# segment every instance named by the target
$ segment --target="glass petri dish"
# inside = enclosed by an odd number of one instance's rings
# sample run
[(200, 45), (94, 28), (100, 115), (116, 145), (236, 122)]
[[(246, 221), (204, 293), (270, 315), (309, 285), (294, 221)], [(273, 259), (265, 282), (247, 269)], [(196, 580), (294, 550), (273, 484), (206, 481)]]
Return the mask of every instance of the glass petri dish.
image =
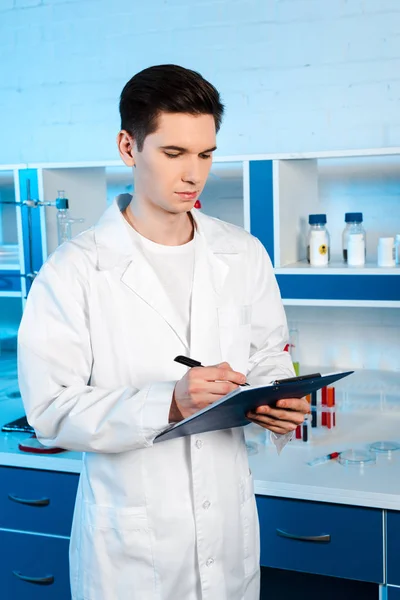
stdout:
[(364, 450), (356, 450), (350, 449), (340, 453), (338, 460), (339, 463), (345, 466), (351, 466), (362, 467), (366, 465), (372, 465), (376, 463), (376, 455), (371, 452)]
[(389, 453), (395, 451), (400, 450), (400, 444), (396, 442), (392, 441), (378, 441), (374, 442), (369, 445), (369, 449), (374, 452), (381, 453)]

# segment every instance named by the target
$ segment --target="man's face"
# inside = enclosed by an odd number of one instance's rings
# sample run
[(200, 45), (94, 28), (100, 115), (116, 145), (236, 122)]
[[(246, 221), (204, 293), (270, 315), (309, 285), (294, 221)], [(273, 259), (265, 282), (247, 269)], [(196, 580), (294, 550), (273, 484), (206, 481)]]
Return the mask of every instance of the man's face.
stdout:
[(158, 119), (158, 127), (156, 131), (145, 138), (143, 149), (139, 152), (135, 143), (132, 152), (135, 165), (135, 194), (142, 200), (171, 213), (180, 213), (189, 211), (194, 205), (205, 185), (212, 162), (212, 153), (216, 146), (216, 137), (215, 122), (212, 115), (193, 115), (181, 113), (161, 113)]

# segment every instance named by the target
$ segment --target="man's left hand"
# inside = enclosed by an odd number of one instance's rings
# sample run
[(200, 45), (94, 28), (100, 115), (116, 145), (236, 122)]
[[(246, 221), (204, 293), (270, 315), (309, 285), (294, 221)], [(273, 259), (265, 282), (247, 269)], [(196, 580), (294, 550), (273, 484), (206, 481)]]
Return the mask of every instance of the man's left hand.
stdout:
[(250, 412), (246, 415), (251, 421), (277, 434), (284, 434), (294, 431), (296, 427), (304, 422), (305, 415), (310, 413), (310, 405), (305, 398), (299, 399), (291, 398), (277, 401), (276, 408), (268, 406), (260, 406), (254, 412)]

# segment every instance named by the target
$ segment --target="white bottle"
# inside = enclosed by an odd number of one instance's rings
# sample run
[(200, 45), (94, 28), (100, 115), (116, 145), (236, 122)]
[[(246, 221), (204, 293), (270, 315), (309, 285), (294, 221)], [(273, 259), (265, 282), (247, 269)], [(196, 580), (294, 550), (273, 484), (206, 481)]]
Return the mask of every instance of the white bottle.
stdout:
[(344, 262), (347, 262), (348, 244), (349, 236), (353, 234), (357, 234), (359, 233), (363, 234), (364, 240), (364, 246), (366, 250), (366, 233), (363, 227), (363, 213), (359, 212), (357, 213), (345, 213), (345, 220), (346, 226), (343, 232), (342, 237), (343, 258)]
[(383, 237), (379, 238), (378, 247), (378, 267), (395, 267), (395, 254), (394, 237)]
[(353, 267), (365, 266), (365, 235), (362, 233), (350, 233), (347, 240), (347, 260), (348, 266)]
[(314, 214), (309, 216), (309, 223), (310, 227), (307, 242), (307, 258), (311, 266), (323, 267), (328, 265), (330, 258), (330, 238), (329, 233), (326, 227), (326, 214)]

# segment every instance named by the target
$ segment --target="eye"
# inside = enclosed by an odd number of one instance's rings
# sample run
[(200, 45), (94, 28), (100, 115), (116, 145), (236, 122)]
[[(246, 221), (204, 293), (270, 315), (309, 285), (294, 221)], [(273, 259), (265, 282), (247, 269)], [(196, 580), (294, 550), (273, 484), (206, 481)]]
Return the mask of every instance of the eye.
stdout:
[(210, 159), (212, 155), (210, 154), (200, 154), (200, 156), (199, 154), (200, 158), (205, 159), (203, 160)]
[(170, 158), (176, 158), (180, 156), (180, 154), (178, 153), (172, 153), (164, 152), (165, 155)]

